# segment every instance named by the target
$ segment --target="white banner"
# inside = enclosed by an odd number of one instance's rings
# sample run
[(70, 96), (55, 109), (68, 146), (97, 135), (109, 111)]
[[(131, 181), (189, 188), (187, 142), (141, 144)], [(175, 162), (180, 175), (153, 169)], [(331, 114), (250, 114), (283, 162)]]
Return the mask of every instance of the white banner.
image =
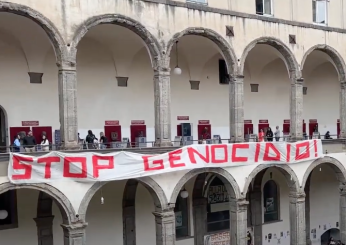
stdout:
[(145, 155), (123, 151), (105, 154), (99, 154), (90, 152), (74, 153), (51, 152), (45, 155), (37, 157), (21, 154), (11, 153), (8, 171), (8, 177), (12, 183), (45, 183), (57, 180), (67, 179), (86, 182), (105, 181), (128, 179), (165, 173), (176, 171), (210, 167), (228, 167), (246, 165), (251, 164), (255, 165), (264, 164), (289, 164), (316, 159), (323, 157), (323, 153), (321, 140), (309, 140), (294, 143), (278, 142), (257, 142), (232, 144), (194, 145), (187, 146), (164, 154), (156, 155)]

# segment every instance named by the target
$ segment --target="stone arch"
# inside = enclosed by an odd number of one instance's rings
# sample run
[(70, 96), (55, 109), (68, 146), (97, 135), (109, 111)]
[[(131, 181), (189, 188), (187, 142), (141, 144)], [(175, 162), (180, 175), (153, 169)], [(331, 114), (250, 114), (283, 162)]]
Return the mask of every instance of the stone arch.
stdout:
[(173, 191), (170, 199), (170, 203), (175, 203), (176, 200), (183, 186), (192, 178), (200, 174), (209, 173), (215, 174), (218, 177), (224, 182), (228, 192), (231, 197), (235, 199), (241, 199), (240, 189), (237, 182), (236, 181), (231, 174), (224, 169), (222, 168), (201, 168), (199, 169), (194, 169), (186, 173), (178, 182), (175, 187)]
[(328, 55), (331, 59), (338, 73), (339, 79), (341, 81), (345, 81), (346, 79), (345, 72), (346, 74), (346, 66), (344, 60), (337, 50), (328, 45), (323, 44), (319, 44), (310, 48), (304, 55), (301, 64), (301, 69), (302, 71), (307, 58), (313, 51), (317, 50), (323, 52)]
[(260, 187), (260, 184), (264, 175), (266, 170), (271, 167), (275, 167), (276, 168), (284, 175), (290, 191), (298, 192), (300, 190), (299, 181), (297, 176), (295, 173), (288, 165), (284, 164), (265, 164), (267, 165), (262, 164), (258, 166), (249, 174), (249, 175), (246, 180), (242, 194), (246, 195), (247, 192), (252, 182), (253, 179), (254, 181), (254, 188), (259, 185)]
[(58, 207), (59, 207), (63, 220), (64, 224), (70, 224), (79, 220), (76, 217), (75, 211), (72, 205), (68, 199), (64, 194), (54, 187), (50, 185), (42, 183), (43, 184), (13, 184), (9, 182), (5, 182), (7, 183), (0, 184), (0, 194), (1, 194), (10, 190), (19, 189), (30, 189), (37, 190), (44, 193), (48, 195), (56, 202)]
[(155, 37), (148, 31), (146, 27), (139, 22), (131, 18), (118, 14), (104, 14), (106, 15), (94, 16), (83, 22), (76, 30), (73, 38), (71, 43), (68, 45), (77, 50), (77, 47), (82, 38), (85, 36), (90, 29), (98, 25), (105, 24), (113, 24), (121, 26), (126, 28), (132, 31), (140, 37), (144, 42), (149, 54), (152, 65), (154, 69), (159, 66), (160, 59), (161, 55), (161, 47), (159, 43)]
[[(230, 74), (237, 74), (238, 69), (237, 66), (237, 58), (233, 49), (229, 43), (219, 34), (213, 30), (207, 28), (199, 27), (191, 27), (177, 33), (169, 40), (167, 44), (166, 51), (167, 56), (170, 60), (171, 49), (172, 50), (174, 44), (182, 37), (188, 35), (192, 35), (201, 36), (207, 38), (216, 44), (220, 50), (220, 52), (224, 59), (226, 63), (229, 75)], [(168, 65), (169, 63), (169, 59), (168, 61)]]
[(337, 160), (334, 158), (327, 156), (324, 157), (319, 159), (317, 159), (310, 164), (305, 173), (303, 177), (302, 188), (303, 186), (304, 189), (308, 182), (309, 177), (314, 169), (320, 165), (322, 164), (326, 164), (332, 168), (335, 173), (337, 180), (344, 185), (346, 185), (346, 170), (342, 163)]
[(23, 16), (30, 19), (36, 23), (44, 30), (48, 37), (53, 47), (54, 52), (56, 57), (56, 61), (59, 66), (62, 62), (62, 57), (65, 52), (65, 42), (60, 33), (54, 24), (46, 17), (39, 12), (27, 6), (15, 3), (1, 2), (0, 5), (0, 12), (5, 12), (12, 13), (16, 15)]
[(299, 65), (292, 51), (280, 40), (274, 37), (261, 37), (254, 40), (248, 44), (244, 50), (241, 58), (240, 63), (239, 73), (242, 75), (244, 72), (244, 68), (246, 59), (250, 51), (258, 44), (266, 44), (273, 47), (274, 48), (279, 51), (279, 52), (283, 57), (284, 62), (287, 68), (289, 75), (291, 79), (296, 79), (301, 77), (300, 68), (299, 70)]
[[(123, 197), (128, 201), (123, 202), (123, 206), (129, 204), (131, 200), (135, 197), (136, 193), (136, 189), (138, 184), (138, 182), (145, 186), (153, 198), (155, 206), (156, 211), (163, 211), (169, 209), (168, 201), (164, 192), (160, 186), (150, 177), (143, 177), (131, 181), (126, 184)], [(97, 191), (103, 186), (109, 182), (96, 182), (87, 192), (84, 196), (80, 205), (78, 212), (80, 219), (85, 220), (86, 214), (87, 209), (91, 200)]]

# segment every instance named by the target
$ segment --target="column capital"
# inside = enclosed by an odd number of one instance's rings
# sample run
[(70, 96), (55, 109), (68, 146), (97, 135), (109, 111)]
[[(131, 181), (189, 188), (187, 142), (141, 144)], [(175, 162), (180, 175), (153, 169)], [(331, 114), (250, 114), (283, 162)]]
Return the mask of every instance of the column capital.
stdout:
[(295, 80), (296, 85), (297, 84), (301, 84), (301, 86), (304, 82), (304, 78), (299, 78)]
[(168, 218), (172, 218), (173, 217), (174, 219), (175, 214), (173, 210), (165, 210), (167, 211), (158, 212), (154, 211), (156, 212), (153, 212), (153, 215), (157, 218), (164, 219)]
[(234, 82), (243, 83), (244, 77), (244, 75), (238, 75), (230, 74), (229, 76), (230, 82)]
[(301, 203), (305, 202), (305, 200), (306, 194), (303, 192), (290, 192), (289, 195), (290, 203)]
[(63, 227), (64, 232), (66, 232), (72, 235), (76, 235), (85, 233), (85, 228), (87, 227), (88, 223), (76, 223), (72, 224), (61, 224), (62, 229)]
[(339, 192), (340, 196), (346, 196), (346, 186), (344, 185), (339, 185)]
[(159, 67), (154, 67), (153, 72), (154, 70), (154, 76), (170, 76), (170, 71), (171, 71), (170, 67), (158, 66)]
[(346, 89), (346, 81), (344, 80), (345, 81), (340, 81), (340, 83), (341, 89)]

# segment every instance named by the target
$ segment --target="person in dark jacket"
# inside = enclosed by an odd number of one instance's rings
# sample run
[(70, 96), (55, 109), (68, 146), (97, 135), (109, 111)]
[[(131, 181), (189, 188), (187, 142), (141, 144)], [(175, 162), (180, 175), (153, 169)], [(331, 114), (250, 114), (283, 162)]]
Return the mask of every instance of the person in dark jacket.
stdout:
[(13, 146), (13, 152), (20, 152), (20, 146), (21, 146), (20, 142), (20, 138), (21, 138), (19, 134), (18, 134), (14, 137)]
[(270, 127), (267, 129), (266, 135), (267, 141), (272, 142), (273, 140), (273, 133)]
[(88, 146), (88, 149), (93, 149), (95, 148), (94, 141), (97, 140), (98, 140), (95, 136), (91, 130), (88, 130), (88, 135), (86, 136), (86, 140), (85, 140)]
[(30, 131), (29, 130), (28, 135), (25, 136), (23, 140), (23, 147), (24, 147), (26, 152), (35, 152), (36, 142), (35, 138), (32, 133), (32, 131)]

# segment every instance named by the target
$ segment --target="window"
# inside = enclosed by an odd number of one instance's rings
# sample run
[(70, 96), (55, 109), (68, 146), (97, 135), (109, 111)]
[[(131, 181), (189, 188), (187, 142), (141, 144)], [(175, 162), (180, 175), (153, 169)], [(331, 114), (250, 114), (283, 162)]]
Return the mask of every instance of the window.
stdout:
[(229, 79), (228, 79), (229, 77), (227, 73), (227, 68), (225, 60), (220, 59), (219, 62), (219, 83), (222, 84), (229, 84)]
[(187, 2), (196, 3), (203, 4), (207, 4), (207, 0), (187, 0)]
[(188, 198), (183, 198), (179, 195), (176, 202), (174, 212), (175, 212), (176, 226), (176, 238), (178, 238), (187, 237), (189, 233), (188, 224)]
[(263, 190), (263, 194), (264, 214), (264, 222), (268, 222), (277, 221), (279, 220), (279, 216), (278, 195), (278, 189), (277, 185), (273, 180), (269, 180), (264, 186)]
[(256, 0), (256, 14), (263, 15), (271, 15), (273, 14), (272, 7), (272, 0)]
[(313, 21), (314, 23), (323, 24), (327, 24), (327, 0), (314, 0), (312, 1), (313, 15)]
[(16, 192), (15, 190), (11, 190), (1, 194), (0, 195), (0, 230), (7, 229), (16, 228), (18, 227), (17, 212)]
[(214, 232), (219, 231), (226, 230), (230, 228), (229, 204), (229, 197), (226, 189), (223, 183), (219, 178), (215, 177), (212, 181), (209, 187), (208, 193), (207, 216), (207, 232)]

